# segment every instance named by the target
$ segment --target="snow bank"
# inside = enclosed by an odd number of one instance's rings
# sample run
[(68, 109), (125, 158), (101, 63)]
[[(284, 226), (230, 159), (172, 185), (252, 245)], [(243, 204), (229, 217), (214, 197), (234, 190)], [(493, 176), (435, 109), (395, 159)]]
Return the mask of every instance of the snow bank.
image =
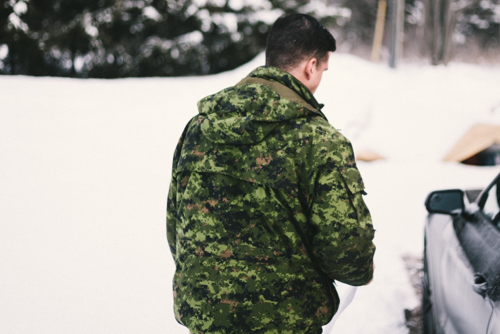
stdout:
[[(186, 333), (186, 329), (175, 322), (172, 310), (171, 280), (174, 268), (165, 237), (165, 208), (173, 151), (185, 124), (196, 112), (196, 100), (237, 82), (255, 67), (263, 63), (263, 55), (233, 72), (203, 77), (108, 80), (75, 80), (56, 78), (0, 77), (0, 151), (3, 161), (0, 165), (0, 216), (2, 223), (0, 262), (0, 333)], [(330, 66), (316, 95), (330, 121), (351, 139), (356, 150), (368, 148), (386, 157), (383, 161), (358, 164), (367, 185), (367, 199), (377, 231), (376, 274), (372, 284), (358, 289), (355, 299), (336, 324), (334, 330), (339, 333), (405, 333), (403, 309), (415, 307), (418, 303), (401, 260), (403, 253), (420, 254), (422, 250), (422, 232), (425, 215), (423, 204), (426, 194), (433, 189), (484, 186), (500, 171), (498, 167), (479, 168), (440, 162), (447, 150), (476, 120), (496, 122), (497, 116), (489, 110), (500, 101), (500, 68), (455, 64), (445, 67), (406, 65), (395, 71), (381, 64), (373, 64), (347, 55), (333, 54)]]

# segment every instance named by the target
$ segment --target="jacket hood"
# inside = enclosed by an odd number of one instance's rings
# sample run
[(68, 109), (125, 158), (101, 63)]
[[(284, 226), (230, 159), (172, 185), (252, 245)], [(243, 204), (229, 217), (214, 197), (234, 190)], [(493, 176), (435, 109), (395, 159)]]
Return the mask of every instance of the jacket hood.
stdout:
[(256, 69), (236, 85), (204, 98), (198, 102), (199, 115), (198, 122), (202, 132), (211, 142), (229, 144), (249, 144), (256, 143), (262, 140), (282, 122), (312, 114), (319, 115), (326, 119), (320, 110), (323, 106), (317, 102), (310, 91), (298, 80), (290, 74), (275, 67), (262, 66)]

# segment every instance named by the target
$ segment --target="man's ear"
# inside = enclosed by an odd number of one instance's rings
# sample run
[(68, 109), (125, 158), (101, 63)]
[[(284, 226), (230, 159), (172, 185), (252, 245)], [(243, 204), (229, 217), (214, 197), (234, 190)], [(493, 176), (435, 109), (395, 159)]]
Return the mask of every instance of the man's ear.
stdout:
[(313, 57), (308, 60), (305, 67), (305, 73), (304, 73), (307, 80), (310, 80), (312, 75), (316, 70), (317, 63), (317, 59)]

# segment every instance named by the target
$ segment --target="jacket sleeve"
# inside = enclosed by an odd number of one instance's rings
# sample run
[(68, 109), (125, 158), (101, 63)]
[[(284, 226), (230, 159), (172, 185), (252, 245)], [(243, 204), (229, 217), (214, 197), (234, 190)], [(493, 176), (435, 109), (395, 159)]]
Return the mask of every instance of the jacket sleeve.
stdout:
[(167, 202), (166, 229), (167, 240), (169, 245), (170, 250), (175, 262), (176, 254), (176, 228), (179, 221), (177, 197), (178, 193), (177, 168), (181, 155), (183, 144), (185, 140), (187, 131), (190, 125), (197, 116), (194, 116), (186, 126), (176, 147), (173, 159), (171, 177), (171, 182), (169, 188)]
[(339, 166), (335, 163), (326, 163), (317, 178), (314, 197), (311, 204), (310, 221), (315, 227), (316, 232), (313, 238), (312, 250), (323, 271), (333, 280), (337, 280), (355, 286), (364, 285), (372, 279), (373, 273), (373, 258), (375, 250), (375, 246), (372, 241), (374, 237), (374, 231), (369, 211), (363, 200), (364, 186), (360, 173), (354, 163)]
[(177, 193), (177, 183), (174, 166), (172, 172), (172, 177), (168, 193), (167, 204), (166, 227), (167, 240), (169, 245), (170, 250), (175, 261), (176, 253), (176, 226), (178, 222), (177, 211), (177, 199), (176, 201)]

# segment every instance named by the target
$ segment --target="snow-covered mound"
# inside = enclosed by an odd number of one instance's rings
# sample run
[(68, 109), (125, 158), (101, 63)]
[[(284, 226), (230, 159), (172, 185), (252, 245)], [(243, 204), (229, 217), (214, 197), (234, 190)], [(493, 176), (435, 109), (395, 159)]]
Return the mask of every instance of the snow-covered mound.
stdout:
[[(165, 238), (165, 210), (173, 150), (186, 122), (196, 113), (196, 102), (203, 97), (235, 83), (264, 61), (262, 55), (250, 63), (231, 72), (205, 77), (106, 80), (77, 80), (56, 78), (0, 77), (0, 218), (2, 225), (0, 236), (0, 333), (187, 333), (186, 329), (175, 322), (172, 310), (171, 280), (175, 268)], [(420, 255), (422, 248), (422, 229), (426, 213), (422, 203), (431, 189), (484, 186), (500, 171), (498, 167), (473, 167), (441, 162), (443, 156), (472, 124), (479, 122), (496, 122), (500, 100), (500, 68), (455, 64), (445, 67), (406, 65), (393, 71), (384, 64), (373, 64), (348, 55), (334, 54), (316, 95), (331, 123), (352, 140), (355, 150), (369, 149), (387, 158), (376, 162), (359, 164), (368, 192), (366, 199), (372, 213), (377, 234), (376, 272), (373, 284), (359, 289), (352, 303), (333, 328), (336, 333), (405, 333), (403, 309), (415, 307), (418, 303), (401, 259), (404, 254)]]

